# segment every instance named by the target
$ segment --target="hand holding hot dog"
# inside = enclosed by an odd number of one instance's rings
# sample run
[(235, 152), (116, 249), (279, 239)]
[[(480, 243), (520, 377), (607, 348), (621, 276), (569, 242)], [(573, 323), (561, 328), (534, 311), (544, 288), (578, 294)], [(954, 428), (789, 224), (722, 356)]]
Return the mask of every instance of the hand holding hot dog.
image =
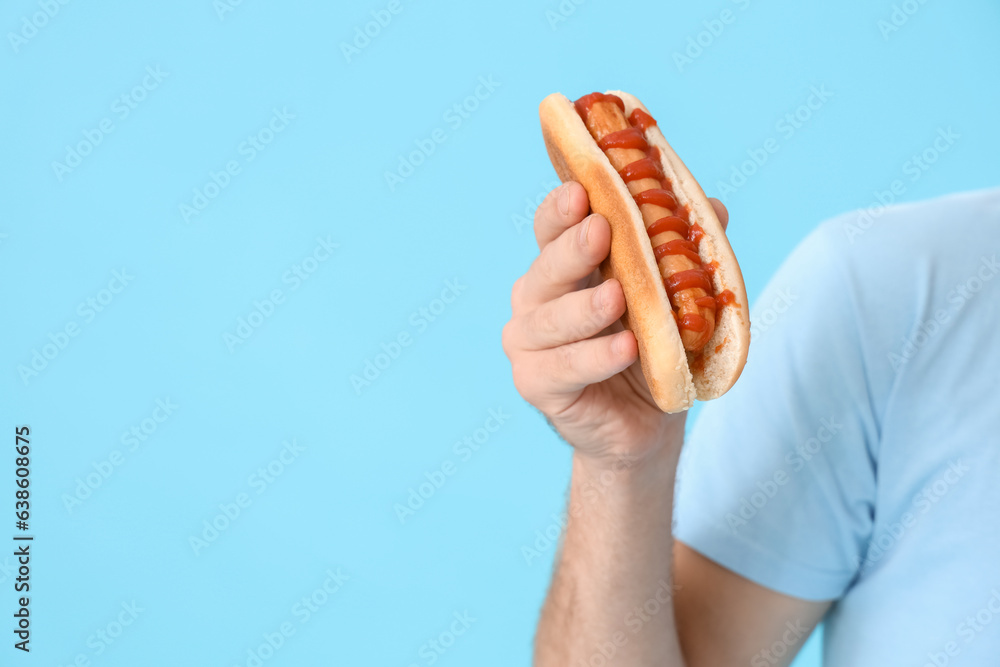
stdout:
[[(524, 276), (516, 281), (511, 294), (512, 316), (503, 331), (503, 347), (512, 364), (514, 383), (521, 395), (547, 417), (557, 431), (585, 457), (610, 462), (622, 457), (640, 461), (668, 440), (667, 433), (674, 428), (679, 436), (683, 429), (683, 414), (665, 415), (653, 400), (637, 361), (638, 353), (635, 336), (617, 323), (625, 310), (625, 299), (618, 280), (603, 281), (597, 268), (610, 252), (611, 231), (607, 221), (600, 215), (587, 216), (589, 205), (586, 191), (577, 183), (569, 182), (551, 192), (535, 213), (535, 234), (541, 252)], [(728, 217), (722, 204), (712, 201), (723, 224)]]
[(693, 406), (695, 400), (711, 400), (724, 394), (736, 382), (746, 361), (750, 335), (748, 304), (741, 271), (719, 217), (694, 177), (667, 142), (656, 121), (636, 97), (621, 91), (587, 94), (573, 102), (557, 92), (545, 98), (539, 108), (542, 132), (551, 162), (562, 181), (578, 181), (588, 194), (590, 209), (608, 220), (612, 237), (609, 257), (600, 266), (603, 278), (618, 280), (627, 305), (621, 323), (634, 333), (642, 373), (654, 402), (665, 413), (683, 412)]

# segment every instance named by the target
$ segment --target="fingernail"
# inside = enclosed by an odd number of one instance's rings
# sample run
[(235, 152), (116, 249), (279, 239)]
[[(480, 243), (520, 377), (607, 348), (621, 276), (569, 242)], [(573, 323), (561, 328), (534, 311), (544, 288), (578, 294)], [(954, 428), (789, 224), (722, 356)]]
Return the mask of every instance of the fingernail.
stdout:
[(613, 347), (613, 353), (617, 356), (624, 356), (627, 332), (621, 332), (616, 335), (612, 345)]
[(615, 342), (610, 345), (614, 348), (614, 354), (620, 357), (625, 357), (625, 346), (628, 339), (628, 332), (623, 330), (620, 334), (615, 334)]
[(610, 291), (608, 287), (608, 283), (604, 282), (595, 290), (594, 297), (594, 306), (599, 311), (603, 311), (607, 308), (610, 298)]
[(579, 241), (581, 246), (586, 246), (589, 230), (591, 224), (592, 216), (589, 216), (583, 220), (579, 234)]
[(562, 215), (568, 215), (570, 202), (570, 192), (569, 183), (564, 183), (559, 188), (560, 191), (558, 195), (557, 204), (559, 210)]

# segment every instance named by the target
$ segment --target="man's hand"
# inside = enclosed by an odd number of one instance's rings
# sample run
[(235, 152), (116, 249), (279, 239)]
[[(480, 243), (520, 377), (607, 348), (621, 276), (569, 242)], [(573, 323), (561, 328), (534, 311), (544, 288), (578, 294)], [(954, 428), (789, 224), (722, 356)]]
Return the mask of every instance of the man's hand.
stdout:
[[(606, 463), (625, 456), (632, 462), (641, 462), (669, 441), (679, 443), (681, 439), (665, 437), (671, 429), (683, 430), (684, 414), (666, 415), (655, 405), (638, 363), (637, 343), (631, 331), (624, 330), (618, 321), (626, 309), (621, 285), (614, 279), (602, 283), (597, 267), (610, 253), (610, 227), (602, 215), (586, 215), (590, 208), (585, 189), (572, 181), (552, 191), (538, 208), (533, 229), (541, 252), (526, 273), (515, 282), (512, 292), (512, 317), (503, 330), (503, 347), (512, 364), (515, 386), (523, 397), (542, 412), (560, 434), (586, 459)], [(711, 200), (724, 226), (729, 216), (720, 202)]]
[[(626, 308), (620, 284), (612, 280), (602, 283), (597, 268), (610, 252), (610, 228), (602, 216), (589, 216), (586, 192), (578, 183), (568, 183), (549, 194), (535, 215), (535, 232), (541, 252), (526, 274), (516, 281), (512, 295), (512, 318), (503, 331), (504, 348), (511, 361), (516, 387), (523, 397), (540, 410), (575, 449), (570, 493), (570, 512), (553, 580), (536, 634), (535, 663), (538, 667), (590, 664), (610, 639), (623, 632), (629, 614), (667, 586), (677, 594), (618, 650), (614, 663), (626, 667), (657, 664), (672, 667), (754, 665), (760, 651), (781, 638), (791, 623), (811, 631), (830, 604), (791, 598), (747, 580), (671, 538), (676, 463), (683, 437), (684, 414), (665, 415), (654, 404), (638, 363), (636, 339), (617, 322)], [(624, 457), (630, 468), (606, 484), (604, 474)], [(722, 204), (711, 200), (724, 226), (728, 217)], [(587, 492), (600, 487), (600, 502), (589, 502)], [(796, 653), (790, 649), (777, 663), (786, 666)]]

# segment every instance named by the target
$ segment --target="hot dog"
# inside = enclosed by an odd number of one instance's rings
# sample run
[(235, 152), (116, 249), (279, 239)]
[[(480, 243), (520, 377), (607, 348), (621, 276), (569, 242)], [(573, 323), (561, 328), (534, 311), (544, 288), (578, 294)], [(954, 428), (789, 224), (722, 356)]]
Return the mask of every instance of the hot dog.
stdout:
[(539, 107), (543, 134), (552, 164), (563, 181), (576, 180), (587, 189), (592, 210), (608, 219), (612, 230), (612, 251), (601, 268), (605, 278), (616, 277), (622, 285), (628, 307), (622, 323), (636, 335), (642, 369), (656, 404), (667, 413), (690, 409), (695, 399), (710, 400), (724, 394), (737, 380), (745, 363), (749, 345), (749, 313), (741, 271), (718, 218), (702, 190), (663, 137), (654, 119), (635, 97), (619, 91), (587, 94), (574, 102), (557, 93), (546, 98)]
[(716, 304), (711, 285), (693, 241), (688, 239), (691, 232), (686, 209), (679, 207), (670, 184), (664, 177), (656, 149), (651, 149), (642, 132), (656, 121), (639, 109), (632, 111), (633, 123), (624, 116), (624, 102), (616, 96), (594, 93), (576, 100), (575, 106), (590, 133), (624, 181), (637, 203), (677, 319), (685, 350), (700, 351), (714, 333)]

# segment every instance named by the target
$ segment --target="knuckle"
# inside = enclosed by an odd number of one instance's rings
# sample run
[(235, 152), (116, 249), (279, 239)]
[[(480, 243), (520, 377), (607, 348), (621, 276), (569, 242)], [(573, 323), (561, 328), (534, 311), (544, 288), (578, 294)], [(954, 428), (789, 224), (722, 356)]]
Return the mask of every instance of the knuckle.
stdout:
[(501, 345), (506, 355), (510, 358), (513, 347), (511, 339), (513, 335), (513, 324), (512, 326), (513, 319), (504, 325), (501, 331)]
[(567, 318), (567, 337), (575, 342), (585, 339), (591, 335), (591, 331), (594, 327), (595, 315), (591, 307), (586, 303), (590, 299), (584, 299), (584, 304), (582, 308), (578, 307), (573, 310), (572, 316)]
[(578, 359), (575, 346), (569, 345), (564, 345), (554, 349), (553, 362), (553, 372), (556, 377), (561, 378), (566, 378), (571, 376)]
[(533, 392), (531, 388), (533, 383), (533, 379), (531, 375), (531, 368), (521, 363), (517, 363), (512, 365), (512, 377), (515, 388), (522, 397), (528, 402), (533, 404)]
[(581, 304), (581, 317), (590, 329), (600, 329), (607, 325), (613, 316), (613, 297), (609, 293), (609, 287), (603, 284), (593, 289), (590, 297)]
[(532, 325), (536, 333), (547, 339), (552, 337), (558, 333), (560, 329), (560, 323), (554, 308), (550, 306), (537, 309), (532, 320)]
[(607, 325), (609, 319), (607, 310), (604, 308), (587, 304), (581, 315), (581, 320), (586, 331), (589, 335), (593, 335), (597, 331), (599, 331)]
[[(544, 289), (547, 289), (558, 283), (558, 272), (556, 266), (557, 260), (556, 253), (552, 251), (547, 252), (543, 251), (536, 261), (534, 269), (537, 280), (536, 284)], [(554, 244), (550, 244), (545, 250), (549, 250)]]
[(558, 251), (558, 258), (567, 271), (575, 273), (585, 264), (591, 263), (587, 257), (588, 250), (578, 242), (579, 230), (578, 226), (574, 226), (567, 231), (560, 240)]
[(563, 260), (564, 251), (559, 243), (555, 242), (548, 245), (540, 254), (537, 260), (539, 272), (547, 281), (551, 281), (554, 277), (555, 273), (555, 269)]
[(601, 344), (592, 346), (590, 362), (595, 371), (602, 372), (610, 365), (610, 359), (609, 346), (605, 340)]
[(513, 283), (511, 291), (511, 303), (513, 309), (521, 300), (523, 295), (525, 277), (523, 274)]

